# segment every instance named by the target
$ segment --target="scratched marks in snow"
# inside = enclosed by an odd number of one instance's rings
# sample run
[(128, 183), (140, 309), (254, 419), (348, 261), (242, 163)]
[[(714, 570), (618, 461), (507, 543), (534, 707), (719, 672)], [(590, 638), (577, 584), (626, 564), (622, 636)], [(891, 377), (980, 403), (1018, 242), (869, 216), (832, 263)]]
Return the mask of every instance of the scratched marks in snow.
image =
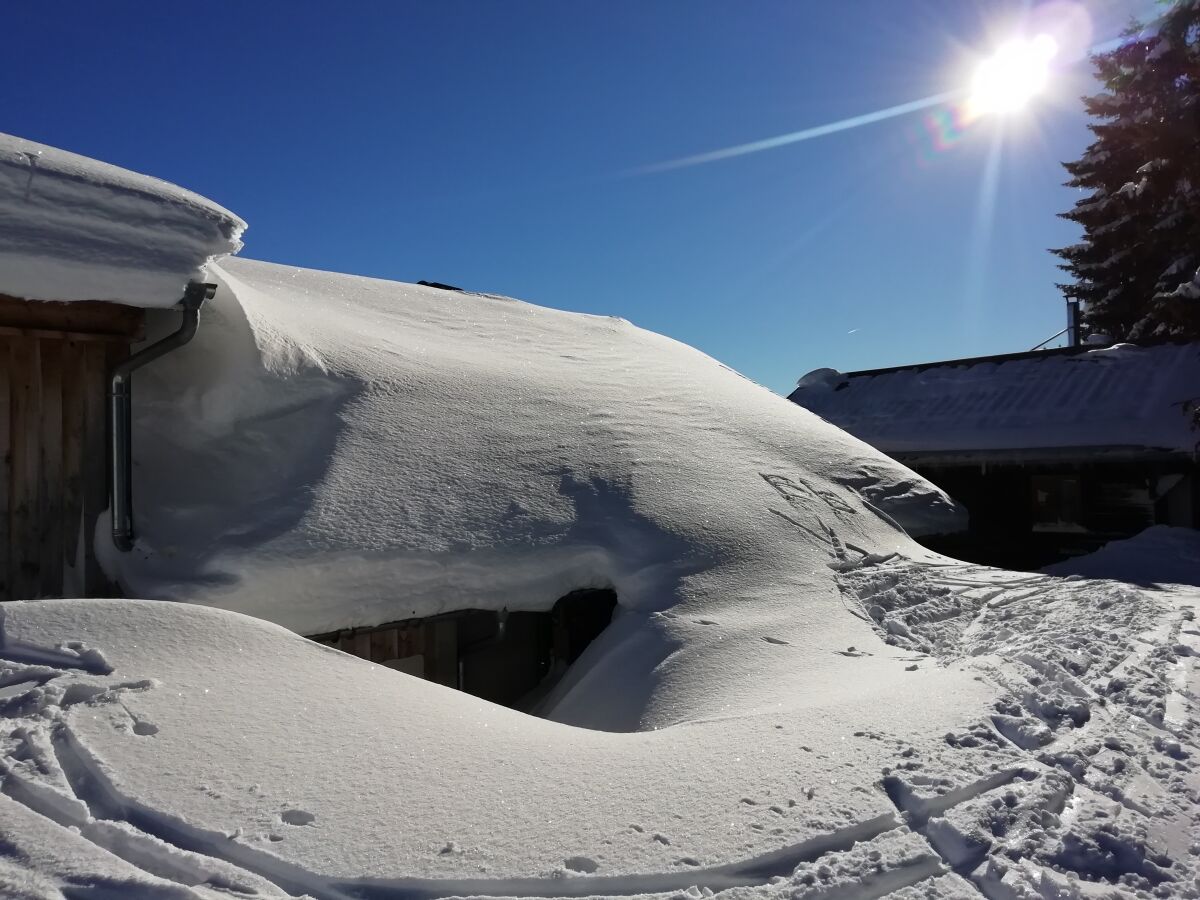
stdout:
[[(769, 506), (768, 511), (790, 523), (815, 540), (818, 546), (825, 546), (831, 559), (829, 566), (839, 571), (891, 557), (879, 557), (844, 540), (836, 526), (852, 526), (863, 512), (833, 490), (821, 485), (812, 483), (801, 477), (761, 473), (761, 477), (784, 499), (790, 509), (785, 511)], [(858, 554), (859, 559), (851, 559), (847, 550)]]

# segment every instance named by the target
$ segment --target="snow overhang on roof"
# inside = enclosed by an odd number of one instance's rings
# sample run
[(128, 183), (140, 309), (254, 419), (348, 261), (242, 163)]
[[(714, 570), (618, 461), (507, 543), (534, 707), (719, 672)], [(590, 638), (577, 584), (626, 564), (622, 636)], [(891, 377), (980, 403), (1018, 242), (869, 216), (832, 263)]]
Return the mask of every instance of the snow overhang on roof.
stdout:
[(1200, 440), (1181, 404), (1200, 393), (1200, 342), (1137, 346), (1126, 344), (1095, 350), (1053, 351), (844, 374), (826, 368), (806, 375), (788, 398), (884, 452), (906, 460), (1062, 459), (1081, 449), (1118, 458), (1195, 454)]
[(10, 135), (0, 134), (0, 294), (30, 300), (72, 301), (101, 300), (146, 307), (169, 307), (179, 300), (188, 281), (204, 278), (204, 266), (212, 259), (238, 252), (245, 223), (231, 212), (198, 195), (161, 180)]

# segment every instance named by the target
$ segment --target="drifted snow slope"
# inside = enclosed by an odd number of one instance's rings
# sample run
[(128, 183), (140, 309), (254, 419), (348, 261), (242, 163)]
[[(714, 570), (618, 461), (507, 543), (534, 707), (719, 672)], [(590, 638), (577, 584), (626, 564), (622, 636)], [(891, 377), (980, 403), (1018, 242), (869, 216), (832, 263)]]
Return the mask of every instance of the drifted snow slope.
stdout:
[(1158, 525), (1148, 528), (1131, 538), (1110, 542), (1091, 554), (1066, 560), (1046, 567), (1041, 571), (1058, 576), (1076, 575), (1096, 579), (1111, 579), (1147, 586), (1161, 586), (1179, 584), (1200, 587), (1200, 531), (1188, 528)]
[(212, 258), (237, 252), (245, 222), (207, 199), (172, 184), (21, 138), (0, 134), (0, 293), (30, 300), (66, 301), (103, 300), (148, 307), (169, 307), (179, 300), (188, 281), (204, 277), (203, 266)]
[[(683, 715), (719, 715), (757, 703), (746, 682), (694, 688), (698, 669), (747, 668), (766, 680), (797, 667), (812, 669), (813, 687), (840, 689), (842, 658), (829, 653), (866, 637), (866, 625), (844, 614), (832, 569), (876, 553), (922, 553), (891, 520), (919, 529), (955, 528), (960, 514), (938, 490), (864, 444), (684, 345), (615, 319), (561, 312), (511, 300), (231, 259), (213, 267), (220, 288), (194, 342), (138, 374), (136, 445), (140, 544), (132, 553), (107, 558), (128, 595), (193, 601), (249, 613), (306, 634), (424, 616), (455, 608), (546, 609), (569, 590), (613, 585), (622, 609), (592, 669), (584, 668), (556, 713), (565, 719), (619, 730), (668, 724)], [(719, 618), (723, 631), (695, 623)], [(749, 639), (729, 642), (730, 628)]]

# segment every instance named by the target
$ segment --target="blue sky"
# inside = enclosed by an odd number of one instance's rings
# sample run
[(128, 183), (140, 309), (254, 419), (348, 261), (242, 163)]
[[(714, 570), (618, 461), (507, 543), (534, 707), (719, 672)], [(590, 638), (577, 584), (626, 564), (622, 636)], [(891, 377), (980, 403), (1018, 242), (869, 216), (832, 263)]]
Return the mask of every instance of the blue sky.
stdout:
[[(250, 222), (244, 256), (407, 281), (435, 280), (563, 308), (624, 317), (698, 347), (779, 392), (816, 366), (852, 369), (1026, 349), (1064, 326), (1052, 247), (1076, 241), (1075, 227), (1055, 217), (1075, 201), (1058, 162), (1078, 156), (1089, 140), (1077, 95), (1091, 89), (1086, 62), (1059, 71), (1047, 96), (1016, 118), (979, 121), (942, 150), (932, 148), (929, 114), (917, 113), (760, 153), (653, 174), (631, 175), (639, 167), (856, 116), (961, 87), (969, 80), (972, 55), (988, 50), (1013, 26), (1028, 3), (973, 0), (848, 0), (830, 3), (703, 0), (430, 0), (426, 2), (208, 2), (200, 6), (116, 0), (103, 3), (17, 4), (6, 10), (6, 77), (0, 81), (0, 129), (174, 181), (224, 204)], [(1085, 0), (1098, 40), (1112, 38), (1145, 1)], [(982, 212), (991, 153), (993, 211)]]

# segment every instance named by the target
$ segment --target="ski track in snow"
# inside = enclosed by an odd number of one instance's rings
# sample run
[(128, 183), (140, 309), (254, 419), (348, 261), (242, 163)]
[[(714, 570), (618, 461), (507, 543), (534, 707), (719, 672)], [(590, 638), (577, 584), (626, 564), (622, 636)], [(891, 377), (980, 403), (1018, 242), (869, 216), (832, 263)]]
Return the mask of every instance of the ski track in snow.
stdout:
[[(948, 748), (1024, 756), (1026, 768), (1011, 771), (1025, 781), (1040, 771), (1040, 785), (1005, 793), (1002, 806), (979, 803), (942, 783), (937, 797), (921, 797), (916, 786), (932, 783), (925, 774), (915, 780), (900, 772), (885, 777), (884, 787), (915, 830), (922, 834), (955, 872), (968, 878), (988, 900), (1023, 896), (1004, 875), (1019, 866), (1016, 882), (1055, 885), (1049, 897), (1085, 896), (1077, 881), (1092, 889), (1118, 888), (1121, 896), (1198, 896), (1193, 864), (1200, 847), (1195, 837), (1200, 826), (1196, 680), (1193, 595), (1147, 592), (1117, 583), (1021, 576), (963, 563), (933, 568), (900, 562), (843, 572), (839, 580), (847, 601), (865, 613), (887, 644), (935, 658), (942, 665), (968, 664), (1001, 690), (992, 712), (973, 729), (944, 737)], [(1181, 840), (1175, 849), (1164, 846), (1172, 830)], [(1031, 806), (1025, 800), (1041, 791), (1040, 802)], [(959, 807), (948, 816), (947, 800)]]
[[(434, 900), (458, 896), (543, 897), (625, 896), (679, 892), (699, 885), (711, 891), (762, 885), (791, 874), (800, 865), (846, 849), (903, 826), (899, 816), (886, 815), (759, 856), (726, 865), (675, 872), (571, 878), (333, 880), (236, 841), (233, 836), (206, 831), (147, 807), (121, 793), (71, 729), (66, 712), (77, 703), (118, 703), (121, 691), (150, 689), (149, 683), (68, 686), (60, 699), (35, 694), (44, 682), (40, 671), (28, 675), (21, 669), (7, 669), (2, 676), (9, 683), (30, 685), (23, 700), (51, 715), (49, 728), (40, 736), (20, 728), (18, 751), (3, 761), (3, 794), (65, 828), (73, 828), (92, 843), (153, 876), (187, 886), (206, 886), (238, 894), (256, 894), (263, 882), (289, 895), (329, 900)], [(20, 773), (14, 763), (25, 760), (42, 760), (36, 767), (43, 775), (52, 766), (62, 772), (67, 790), (60, 793)], [(906, 876), (919, 875), (918, 881), (943, 869), (926, 858), (903, 874), (891, 873), (870, 883), (889, 891), (910, 881)], [(8, 646), (0, 646), (0, 659), (8, 658)], [(591, 860), (576, 858), (581, 869)], [(854, 896), (883, 896), (872, 892)]]

